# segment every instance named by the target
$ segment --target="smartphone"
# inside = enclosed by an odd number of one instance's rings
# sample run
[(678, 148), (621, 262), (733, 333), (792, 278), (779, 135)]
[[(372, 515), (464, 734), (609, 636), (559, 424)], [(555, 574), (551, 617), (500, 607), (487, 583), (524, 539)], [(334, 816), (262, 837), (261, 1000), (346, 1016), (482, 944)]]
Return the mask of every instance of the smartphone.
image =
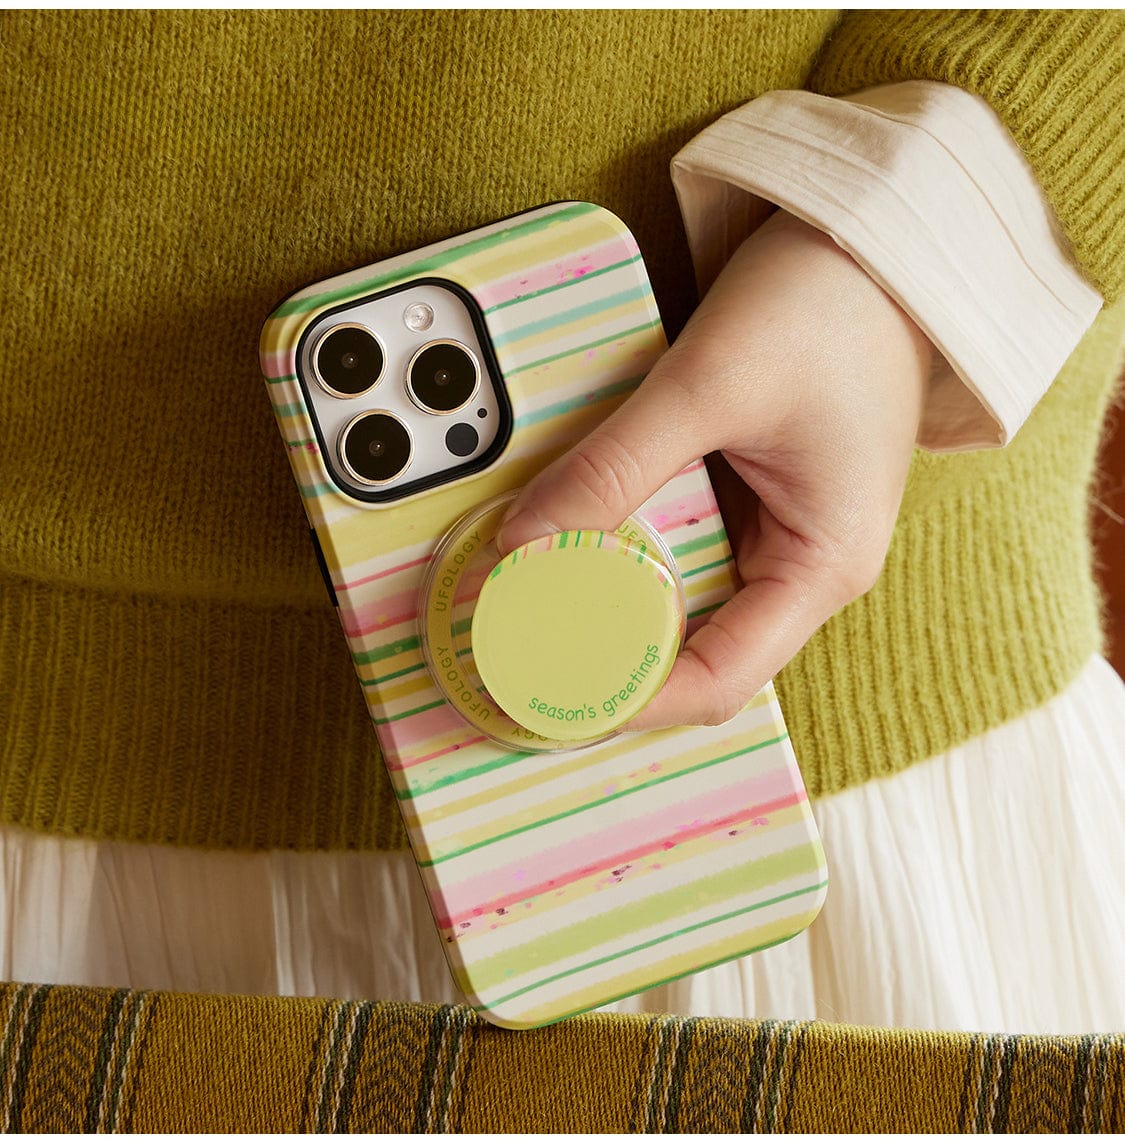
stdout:
[[(471, 520), (498, 521), (508, 497), (624, 401), (667, 346), (637, 241), (615, 214), (588, 202), (555, 203), (313, 285), (291, 296), (270, 315), (261, 338), (261, 366), (327, 584), (343, 628), (451, 971), (467, 1000), (492, 1022), (515, 1029), (543, 1025), (793, 937), (813, 921), (827, 890), (824, 856), (772, 685), (727, 724), (613, 736), (584, 748), (553, 742), (506, 719), (464, 661), (463, 630), (449, 596), (471, 576), (460, 569), (487, 556), (488, 533)], [(689, 631), (734, 593), (737, 575), (703, 461), (680, 472), (635, 517), (670, 555), (685, 596)]]

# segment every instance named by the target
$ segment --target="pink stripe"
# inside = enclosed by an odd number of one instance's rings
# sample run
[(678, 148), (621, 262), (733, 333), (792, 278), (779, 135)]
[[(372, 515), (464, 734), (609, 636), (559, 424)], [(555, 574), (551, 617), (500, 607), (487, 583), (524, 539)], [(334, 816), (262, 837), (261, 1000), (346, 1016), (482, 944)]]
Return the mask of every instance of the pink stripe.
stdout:
[(541, 290), (582, 278), (590, 273), (636, 256), (639, 252), (635, 242), (626, 239), (624, 235), (605, 244), (583, 252), (581, 256), (566, 258), (539, 266), (474, 290), (474, 297), (483, 308), (487, 309)]
[(342, 624), (348, 637), (358, 637), (385, 630), (406, 623), (415, 623), (418, 617), (418, 590), (414, 589), (375, 599), (365, 605), (353, 607), (342, 613)]
[[(413, 589), (385, 598), (381, 597), (363, 605), (352, 606), (345, 627), (349, 636), (361, 636), (380, 630), (384, 630), (399, 623), (416, 621), (419, 615), (417, 610), (418, 590)], [(487, 562), (480, 565), (473, 563), (462, 572), (456, 588), (455, 611), (475, 601), (492, 568)], [(395, 612), (397, 616), (391, 619), (384, 617), (389, 612)]]
[[(464, 740), (411, 761), (411, 765), (417, 765), (460, 750), (469, 746), (483, 742), (488, 739), (482, 735), (465, 739)], [(397, 767), (393, 765), (389, 767)]]
[(274, 379), (293, 374), (295, 365), (295, 358), (294, 353), (282, 350), (264, 354), (259, 362), (263, 373), (267, 378)]
[(661, 500), (646, 506), (640, 514), (644, 520), (664, 535), (676, 530), (713, 517), (718, 514), (718, 508), (710, 487), (704, 487), (693, 493), (673, 499)]
[[(789, 807), (806, 798), (804, 790), (792, 791), (789, 770), (783, 766), (753, 780), (724, 787), (664, 809), (657, 813), (613, 824), (596, 833), (573, 838), (569, 843), (536, 853), (530, 860), (510, 863), (443, 888), (443, 901), (457, 910), (451, 915), (435, 916), (443, 925), (458, 923), (532, 897), (560, 889), (608, 869), (614, 869), (651, 854), (669, 850), (686, 841)], [(731, 813), (731, 803), (749, 805)], [(582, 864), (574, 864), (576, 855), (582, 858)]]
[(449, 749), (416, 757), (405, 755), (410, 748), (419, 746), (432, 739), (459, 730), (467, 734), (471, 732), (471, 728), (447, 702), (440, 706), (401, 720), (388, 723), (380, 728), (391, 740), (397, 759), (392, 761), (389, 748), (385, 757), (388, 769), (402, 771), (413, 768), (446, 751), (456, 751), (479, 738), (467, 736)]
[(338, 592), (351, 590), (364, 584), (426, 564), (431, 556), (427, 555), (412, 561), (396, 565), (388, 569), (360, 578), (341, 584), (333, 583), (334, 587)]
[[(358, 637), (385, 630), (418, 619), (416, 591), (408, 590), (352, 607), (344, 628), (349, 636)], [(656, 503), (644, 513), (645, 520), (664, 535), (717, 516), (718, 509), (708, 487), (689, 497)], [(359, 586), (428, 562), (428, 558), (421, 558), (337, 587), (337, 592), (350, 591)], [(467, 578), (458, 588), (458, 596), (465, 601), (471, 599), (487, 577), (489, 567), (475, 567), (472, 580), (479, 578), (479, 584)], [(699, 461), (684, 471), (698, 470), (703, 464)]]

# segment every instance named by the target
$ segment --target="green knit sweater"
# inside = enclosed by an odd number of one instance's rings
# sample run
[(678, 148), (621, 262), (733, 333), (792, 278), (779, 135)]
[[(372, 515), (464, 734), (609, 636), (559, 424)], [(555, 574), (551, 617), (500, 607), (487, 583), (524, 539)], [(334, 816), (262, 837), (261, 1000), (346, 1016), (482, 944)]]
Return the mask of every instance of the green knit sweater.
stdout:
[[(547, 201), (571, 197), (602, 202), (628, 221), (643, 249), (672, 336), (694, 306), (689, 259), (667, 172), (670, 155), (716, 117), (769, 89), (807, 85), (829, 95), (912, 77), (957, 83), (989, 99), (1026, 153), (1086, 274), (1112, 299), (1125, 283), (1125, 18), (1117, 12), (734, 13), (0, 14), (0, 174), (8, 243), (0, 267), (5, 375), (0, 406), (0, 821), (71, 834), (225, 847), (391, 848), (404, 842), (357, 683), (322, 585), (255, 361), (258, 328), (277, 300), (297, 286)], [(1012, 445), (1001, 452), (916, 459), (886, 570), (877, 587), (830, 622), (779, 678), (779, 691), (810, 793), (818, 797), (904, 767), (1038, 705), (1059, 691), (1101, 645), (1085, 505), (1125, 319), (1125, 309), (1105, 312)]]

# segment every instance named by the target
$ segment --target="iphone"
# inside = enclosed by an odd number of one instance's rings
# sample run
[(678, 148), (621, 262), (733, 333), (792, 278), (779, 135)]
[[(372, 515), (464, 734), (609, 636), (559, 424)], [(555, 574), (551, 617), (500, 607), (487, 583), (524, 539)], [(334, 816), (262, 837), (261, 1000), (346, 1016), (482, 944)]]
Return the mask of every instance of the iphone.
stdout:
[[(725, 725), (630, 733), (623, 717), (631, 684), (581, 706), (590, 726), (573, 726), (578, 710), (533, 693), (526, 718), (494, 699), (473, 654), (473, 606), (496, 566), (495, 530), (514, 491), (606, 416), (637, 386), (667, 345), (637, 242), (617, 216), (591, 203), (554, 203), (302, 289), (275, 309), (261, 335), (261, 365), (293, 473), (453, 975), (469, 1001), (488, 1019), (513, 1029), (541, 1025), (790, 938), (814, 919), (826, 891), (825, 860), (772, 685)], [(615, 533), (595, 540), (648, 560), (682, 601), (682, 620), (688, 632), (736, 590), (736, 574), (705, 466), (701, 460), (678, 474)], [(635, 652), (640, 679), (666, 653), (651, 639)], [(564, 575), (539, 609), (545, 621), (567, 590)], [(524, 640), (534, 649), (539, 621), (531, 611)], [(591, 663), (612, 647), (589, 645)]]

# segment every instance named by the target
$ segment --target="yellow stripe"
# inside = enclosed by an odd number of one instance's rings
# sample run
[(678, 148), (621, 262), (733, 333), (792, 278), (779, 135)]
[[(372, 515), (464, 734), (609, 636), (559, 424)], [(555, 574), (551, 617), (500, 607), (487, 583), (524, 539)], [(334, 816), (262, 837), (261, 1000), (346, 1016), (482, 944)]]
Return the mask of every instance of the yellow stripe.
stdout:
[[(685, 595), (690, 602), (697, 603), (703, 600), (705, 596), (714, 595), (715, 601), (728, 599), (735, 585), (730, 574), (723, 570), (719, 570), (713, 574), (694, 580), (689, 579), (685, 586)], [(688, 606), (689, 611), (694, 607)]]
[(528, 270), (541, 263), (564, 259), (585, 246), (598, 246), (619, 237), (621, 232), (607, 224), (605, 216), (597, 212), (591, 212), (561, 222), (535, 234), (482, 251), (474, 252), (468, 265), (454, 260), (442, 269), (438, 275), (454, 277), (471, 289), (487, 288), (506, 278), (527, 274)]
[(735, 933), (744, 937), (773, 900), (781, 902), (779, 897), (798, 898), (823, 879), (824, 858), (819, 846), (807, 843), (807, 836), (795, 846), (744, 861), (683, 882), (672, 882), (662, 891), (636, 899), (627, 899), (605, 914), (577, 918), (563, 926), (534, 935), (530, 940), (497, 948), (491, 956), (478, 958), (471, 967), (477, 993), (511, 990), (521, 977), (526, 985), (556, 975), (588, 970), (599, 952), (620, 960), (623, 952), (606, 950), (608, 944), (635, 948), (646, 943), (652, 946), (697, 937), (705, 944), (720, 936), (723, 924), (738, 916)]
[[(752, 825), (748, 821), (676, 844), (674, 848), (667, 850), (661, 848), (633, 860), (623, 877), (632, 885), (657, 873), (667, 875), (678, 865), (730, 846), (732, 842), (731, 830), (752, 832), (755, 840), (802, 822), (808, 813), (807, 802), (800, 803), (772, 812), (767, 825)], [(599, 870), (558, 890), (549, 889), (546, 893), (506, 906), (507, 915), (497, 915), (494, 911), (469, 929), (458, 931), (458, 941), (462, 948), (468, 948), (479, 938), (505, 927), (518, 927), (522, 920), (543, 918), (558, 909), (581, 901), (604, 890), (611, 890), (616, 886), (612, 868)], [(449, 892), (454, 895), (457, 885), (450, 885)], [(488, 906), (489, 901), (480, 901), (480, 906)], [(487, 949), (482, 949), (482, 957), (487, 955)]]
[(567, 417), (567, 439), (559, 440), (557, 422), (547, 420), (521, 430), (518, 453), (510, 451), (500, 463), (468, 481), (452, 484), (412, 501), (409, 511), (357, 511), (339, 520), (329, 536), (322, 536), (322, 545), (330, 563), (343, 568), (343, 578), (347, 580), (351, 566), (370, 560), (372, 513), (378, 518), (380, 540), (390, 552), (380, 564), (384, 569), (392, 566), (400, 555), (400, 551), (416, 543), (420, 535), (441, 535), (474, 503), (480, 503), (521, 486), (573, 441), (589, 431), (617, 405), (608, 400), (585, 409), (577, 409)]
[[(384, 709), (383, 716), (392, 716), (399, 711), (389, 707), (395, 702), (425, 692), (430, 700), (437, 700), (441, 695), (431, 679), (427, 670), (414, 677), (408, 678), (392, 684), (386, 684), (378, 693), (379, 699)], [(392, 669), (387, 667), (386, 660), (379, 662), (380, 668), (379, 673), (396, 672)], [(412, 704), (420, 704), (416, 699)], [(378, 687), (368, 687), (372, 689), (378, 689)]]
[[(648, 298), (643, 297), (613, 306), (506, 344), (503, 348), (503, 356), (510, 361), (533, 359), (536, 350), (548, 345), (552, 356), (565, 351), (572, 338), (597, 339), (596, 330), (605, 335), (612, 335), (612, 324), (619, 323), (627, 328), (636, 324), (650, 314)], [(610, 355), (619, 345), (615, 342), (595, 349), (603, 357)], [(651, 339), (647, 332), (639, 337), (643, 342)], [(637, 334), (621, 338), (631, 342)], [(585, 346), (575, 345), (575, 351), (579, 351)]]
[(751, 927), (706, 946), (707, 963), (700, 963), (701, 948), (689, 951), (614, 975), (605, 967), (600, 968), (602, 976), (598, 984), (576, 991), (568, 989), (564, 995), (541, 1005), (528, 1008), (520, 1007), (520, 1023), (540, 1025), (625, 997), (659, 983), (665, 983), (699, 970), (703, 965), (715, 965), (728, 959), (745, 955), (751, 948), (758, 949), (783, 941), (808, 927), (816, 917), (817, 910), (810, 910), (756, 927)]
[[(534, 770), (518, 764), (502, 771), (509, 775), (507, 780), (491, 781), (485, 789), (432, 809), (419, 811), (417, 805), (426, 803), (424, 794), (403, 807), (408, 826), (426, 825), (485, 805), (539, 786), (549, 780), (564, 778), (570, 773), (589, 767), (594, 758), (584, 752), (559, 754), (545, 754), (531, 762), (535, 765)], [(636, 749), (636, 741), (626, 737), (605, 748), (598, 756), (598, 763), (611, 761)], [(772, 693), (765, 689), (749, 702), (742, 712), (760, 709), (773, 701)], [(763, 740), (777, 734), (779, 725), (772, 721), (762, 728)], [(711, 746), (696, 751), (705, 754), (715, 751)], [(558, 756), (559, 762), (553, 767), (550, 763), (552, 756)], [(428, 741), (425, 748), (417, 747), (422, 752), (430, 752)], [(750, 744), (739, 737), (740, 744)], [(668, 730), (677, 733), (683, 730)]]
[[(649, 772), (643, 756), (638, 754), (636, 771), (625, 776), (603, 777), (548, 800), (544, 800), (438, 840), (431, 833), (440, 821), (451, 821), (462, 815), (472, 819), (473, 810), (522, 791), (542, 787), (588, 768), (594, 763), (600, 763), (637, 751), (637, 742), (628, 737), (621, 739), (595, 761), (581, 752), (559, 766), (545, 769), (534, 764), (534, 770), (499, 787), (493, 786), (452, 803), (421, 811), (408, 809), (405, 814), (408, 827), (431, 830), (430, 843), (444, 853), (470, 846), (547, 818), (571, 812), (593, 802), (604, 799), (606, 780), (614, 780), (619, 792), (662, 778), (671, 778), (733, 748), (749, 749), (778, 735), (779, 726), (771, 719), (750, 733), (727, 742), (710, 743), (661, 759), (659, 774)], [(690, 731), (676, 729), (660, 732), (660, 738), (673, 733), (691, 736)]]
[[(469, 289), (491, 288), (499, 281), (528, 271), (529, 265), (560, 260), (587, 246), (597, 246), (621, 237), (622, 231), (613, 226), (606, 216), (597, 211), (566, 219), (531, 235), (513, 233), (513, 240), (488, 249), (478, 248), (464, 259), (455, 258), (442, 267), (437, 275), (455, 279)], [(270, 320), (262, 332), (261, 345), (265, 352), (273, 354), (290, 345), (295, 345), (304, 326), (315, 320), (325, 308), (339, 303), (339, 296), (309, 311)], [(315, 291), (295, 294), (291, 300), (301, 296), (312, 297), (317, 292), (334, 295), (341, 287), (337, 279), (316, 286)]]

